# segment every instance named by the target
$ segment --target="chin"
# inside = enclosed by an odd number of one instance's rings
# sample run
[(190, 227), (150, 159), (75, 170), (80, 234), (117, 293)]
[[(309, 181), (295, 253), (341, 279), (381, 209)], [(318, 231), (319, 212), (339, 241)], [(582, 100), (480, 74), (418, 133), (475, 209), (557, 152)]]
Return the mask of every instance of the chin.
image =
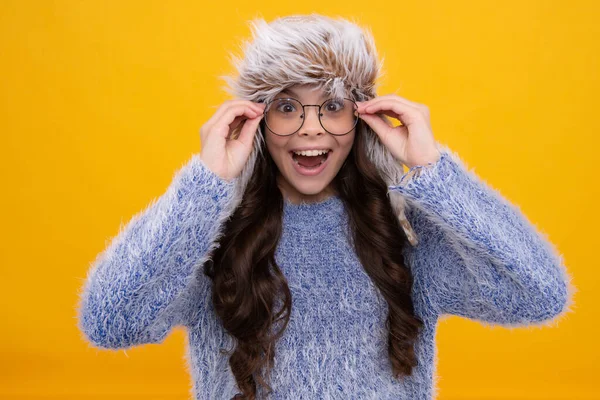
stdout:
[(323, 182), (310, 182), (288, 181), (289, 184), (299, 193), (303, 195), (310, 196), (317, 195), (327, 189), (331, 181)]
[(332, 164), (318, 176), (304, 176), (300, 175), (292, 168), (279, 169), (281, 171), (285, 171), (285, 173), (281, 174), (281, 178), (286, 182), (282, 182), (284, 191), (293, 192), (301, 196), (317, 196), (328, 189), (340, 168), (342, 166), (334, 165)]

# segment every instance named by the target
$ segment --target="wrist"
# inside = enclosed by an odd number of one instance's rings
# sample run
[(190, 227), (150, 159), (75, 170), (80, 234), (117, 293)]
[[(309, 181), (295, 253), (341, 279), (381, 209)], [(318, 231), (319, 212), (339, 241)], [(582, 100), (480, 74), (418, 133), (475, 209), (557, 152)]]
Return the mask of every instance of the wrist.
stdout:
[(441, 156), (441, 154), (438, 150), (434, 150), (436, 151), (430, 156), (424, 157), (413, 163), (406, 163), (405, 165), (410, 169), (416, 166), (424, 166), (428, 164), (433, 164), (440, 160)]

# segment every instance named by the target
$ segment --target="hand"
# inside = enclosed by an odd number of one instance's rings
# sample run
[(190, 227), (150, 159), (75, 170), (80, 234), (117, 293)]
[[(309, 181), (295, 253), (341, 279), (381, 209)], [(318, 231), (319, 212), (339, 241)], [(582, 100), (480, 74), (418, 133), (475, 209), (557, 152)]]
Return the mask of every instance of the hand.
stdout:
[(207, 167), (217, 175), (228, 181), (240, 175), (252, 150), (254, 137), (259, 123), (263, 116), (265, 104), (245, 100), (235, 99), (226, 101), (220, 106), (214, 114), (200, 129), (201, 143), (201, 150), (200, 157)]
[[(438, 161), (441, 155), (436, 146), (430, 124), (429, 110), (427, 106), (413, 102), (396, 95), (384, 95), (362, 102), (357, 102), (359, 115), (375, 132), (394, 157), (409, 168), (418, 165), (422, 165)], [(399, 120), (403, 124), (394, 127), (388, 116)]]

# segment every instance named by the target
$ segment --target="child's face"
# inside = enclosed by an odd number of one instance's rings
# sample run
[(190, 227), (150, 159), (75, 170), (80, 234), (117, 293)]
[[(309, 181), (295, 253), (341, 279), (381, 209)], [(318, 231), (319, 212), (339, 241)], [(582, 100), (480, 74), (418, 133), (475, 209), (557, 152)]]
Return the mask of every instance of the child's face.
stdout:
[[(334, 194), (331, 183), (343, 164), (351, 149), (355, 138), (355, 128), (345, 135), (339, 136), (333, 135), (324, 130), (318, 119), (318, 107), (304, 107), (304, 123), (298, 131), (288, 136), (278, 136), (265, 127), (265, 137), (268, 150), (279, 170), (278, 183), (285, 197), (289, 199), (294, 203), (298, 203), (302, 200), (309, 202), (324, 199)], [(321, 104), (328, 98), (322, 89), (316, 89), (312, 86), (296, 85), (279, 93), (275, 98), (291, 98), (299, 100), (303, 104)], [(293, 158), (297, 158), (292, 151), (300, 149), (329, 149), (327, 157), (322, 166), (315, 169), (318, 173), (310, 175), (306, 173), (307, 169), (301, 168)], [(283, 104), (280, 108), (287, 112), (293, 110), (293, 106)], [(317, 156), (304, 162), (308, 164), (312, 164), (309, 160), (320, 160), (322, 156)], [(289, 124), (294, 124), (298, 121), (292, 120)]]

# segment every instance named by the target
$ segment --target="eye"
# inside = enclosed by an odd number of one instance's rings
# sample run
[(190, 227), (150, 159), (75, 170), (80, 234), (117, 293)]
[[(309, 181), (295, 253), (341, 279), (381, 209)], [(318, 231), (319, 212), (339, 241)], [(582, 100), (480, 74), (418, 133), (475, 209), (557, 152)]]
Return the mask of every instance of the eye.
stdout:
[(295, 105), (290, 101), (279, 101), (276, 107), (276, 110), (280, 112), (286, 113), (290, 113), (296, 111)]
[(343, 100), (331, 100), (326, 104), (325, 108), (327, 112), (335, 112), (343, 109), (344, 108), (344, 104)]

